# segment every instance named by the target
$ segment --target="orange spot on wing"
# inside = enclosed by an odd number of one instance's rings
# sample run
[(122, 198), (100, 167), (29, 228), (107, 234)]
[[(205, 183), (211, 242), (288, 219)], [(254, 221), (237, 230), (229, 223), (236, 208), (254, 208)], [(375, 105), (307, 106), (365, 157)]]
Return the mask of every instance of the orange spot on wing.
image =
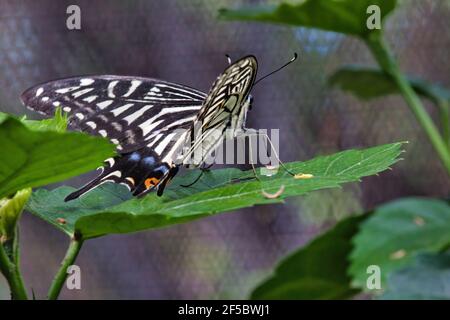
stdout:
[(146, 188), (147, 189), (148, 189), (155, 186), (159, 183), (159, 179), (158, 179), (154, 177), (146, 179), (144, 183)]

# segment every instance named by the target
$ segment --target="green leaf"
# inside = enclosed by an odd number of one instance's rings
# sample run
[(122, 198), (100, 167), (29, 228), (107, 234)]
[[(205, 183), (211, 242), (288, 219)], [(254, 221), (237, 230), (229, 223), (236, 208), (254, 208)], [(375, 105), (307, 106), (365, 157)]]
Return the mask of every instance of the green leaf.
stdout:
[(61, 108), (57, 108), (54, 117), (52, 118), (40, 120), (29, 120), (24, 117), (21, 121), (29, 128), (36, 131), (44, 131), (46, 130), (60, 132), (65, 132), (67, 128), (67, 113), (62, 113)]
[(337, 32), (364, 37), (371, 33), (379, 32), (379, 30), (371, 30), (367, 28), (367, 18), (371, 15), (367, 13), (367, 8), (371, 5), (377, 5), (380, 9), (380, 17), (382, 20), (396, 7), (396, 0), (308, 0), (297, 3), (283, 3), (276, 5), (267, 5), (241, 8), (236, 10), (222, 9), (218, 12), (221, 19), (234, 20), (255, 21), (286, 24), (291, 25), (308, 27)]
[(361, 230), (354, 239), (354, 249), (351, 255), (351, 266), (349, 271), (353, 278), (353, 282), (356, 287), (365, 287), (367, 277), (366, 268), (371, 265), (378, 265), (381, 269), (382, 288), (385, 288), (387, 275), (394, 271), (410, 264), (417, 253), (424, 252), (437, 252), (448, 246), (450, 242), (450, 206), (444, 201), (422, 198), (407, 198), (388, 203), (376, 209), (374, 214), (361, 225)]
[(6, 113), (0, 112), (0, 124), (4, 121), (10, 117), (10, 115)]
[[(312, 179), (296, 179), (281, 169), (276, 175), (270, 177), (259, 174), (260, 182), (254, 179), (236, 182), (236, 179), (250, 179), (254, 176), (251, 170), (244, 172), (234, 169), (215, 170), (205, 174), (199, 182), (190, 188), (181, 188), (180, 184), (193, 181), (198, 174), (197, 170), (184, 177), (176, 177), (163, 197), (157, 197), (154, 193), (142, 198), (135, 198), (122, 202), (130, 196), (119, 186), (105, 185), (92, 191), (84, 197), (66, 203), (62, 199), (75, 188), (61, 187), (52, 191), (38, 190), (32, 196), (28, 204), (28, 210), (71, 236), (76, 232), (85, 239), (113, 233), (124, 233), (166, 226), (189, 221), (213, 214), (261, 204), (279, 202), (288, 197), (300, 195), (316, 190), (337, 187), (343, 183), (357, 181), (362, 177), (375, 174), (388, 168), (397, 161), (403, 143), (395, 143), (362, 150), (349, 150), (329, 156), (323, 156), (304, 162), (296, 162), (285, 164), (293, 173), (305, 173), (314, 175)], [(278, 198), (269, 199), (262, 195), (262, 190), (272, 194), (284, 187), (284, 191)]]
[(450, 252), (439, 254), (423, 254), (416, 256), (411, 265), (393, 273), (388, 277), (388, 288), (385, 294), (380, 297), (383, 299), (397, 300), (414, 299), (431, 299), (435, 300), (450, 299), (450, 292), (449, 288), (450, 278)]
[(0, 244), (7, 240), (11, 239), (14, 235), (16, 229), (16, 225), (19, 218), (28, 199), (31, 194), (31, 189), (27, 188), (16, 192), (12, 198), (1, 198), (0, 201)]
[(253, 291), (251, 298), (254, 299), (345, 299), (354, 295), (360, 291), (350, 287), (350, 278), (347, 274), (349, 264), (348, 257), (352, 248), (351, 238), (356, 234), (359, 225), (366, 217), (366, 215), (347, 218), (339, 223), (332, 229), (328, 231), (314, 240), (307, 246), (298, 250), (282, 261), (277, 267), (273, 276), (266, 280)]
[[(362, 99), (370, 99), (391, 94), (400, 94), (397, 86), (391, 77), (380, 70), (376, 69), (358, 66), (346, 66), (335, 72), (329, 79), (329, 84), (338, 87), (343, 91), (347, 91)], [(416, 93), (437, 103), (441, 100), (450, 101), (450, 91), (438, 85), (432, 84), (420, 79), (410, 77), (408, 79), (412, 87), (416, 92)]]
[(114, 146), (104, 139), (90, 136), (82, 133), (61, 133), (50, 131), (34, 131), (29, 129), (19, 121), (13, 118), (5, 118), (0, 124), (0, 144), (2, 148), (2, 156), (0, 160), (0, 199), (21, 189), (40, 186), (60, 181), (84, 173), (101, 165), (102, 160), (114, 155)]
[(424, 80), (420, 79), (410, 79), (411, 84), (417, 93), (434, 101), (444, 100), (445, 101), (450, 101), (450, 90), (438, 85), (430, 83)]
[(341, 89), (341, 90), (349, 92), (362, 99), (370, 99), (399, 92), (398, 91), (397, 86), (392, 79), (381, 70), (368, 68), (357, 66), (348, 66), (340, 69), (331, 76), (328, 81), (331, 86), (335, 86)]
[(62, 112), (61, 108), (57, 108), (54, 116), (55, 117), (41, 120), (30, 120), (25, 116), (19, 118), (15, 116), (6, 113), (0, 112), (0, 123), (9, 118), (15, 118), (22, 122), (26, 127), (32, 130), (39, 131), (48, 131), (65, 132), (67, 128), (67, 114)]

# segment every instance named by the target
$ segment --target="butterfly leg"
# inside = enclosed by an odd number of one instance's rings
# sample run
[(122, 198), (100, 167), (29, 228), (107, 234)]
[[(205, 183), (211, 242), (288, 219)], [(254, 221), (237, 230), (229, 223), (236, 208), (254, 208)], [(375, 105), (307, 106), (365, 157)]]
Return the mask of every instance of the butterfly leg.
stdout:
[(204, 167), (200, 168), (201, 172), (198, 176), (193, 182), (186, 185), (179, 185), (182, 187), (190, 187), (200, 180), (204, 173), (205, 172), (209, 171), (210, 169), (214, 164), (215, 163), (213, 163), (208, 166), (209, 167)]
[(281, 167), (289, 174), (292, 176), (294, 176), (296, 175), (285, 166), (283, 160), (282, 162), (271, 140), (267, 134), (262, 134), (266, 139), (266, 147), (267, 153), (269, 149), (267, 145), (268, 144), (270, 144), (271, 150), (273, 151), (276, 158)]
[(194, 185), (195, 183), (199, 181), (202, 176), (204, 172), (202, 169), (201, 172), (194, 181), (186, 185), (179, 185), (182, 187), (190, 187)]
[(252, 170), (255, 178), (259, 181), (261, 181), (260, 180), (257, 174), (255, 166), (253, 162), (253, 154), (251, 140), (251, 136), (247, 136), (249, 137), (249, 153), (250, 161), (249, 161), (252, 167)]
[(167, 185), (178, 172), (179, 168), (180, 167), (176, 165), (172, 167), (171, 168), (168, 174), (158, 186), (157, 193), (158, 196), (162, 196), (165, 188)]
[(269, 150), (268, 145), (270, 143), (270, 147), (274, 154), (278, 162), (283, 169), (289, 174), (293, 176), (295, 176), (295, 174), (288, 169), (281, 160), (269, 136), (265, 133), (254, 132), (253, 129), (249, 129), (245, 128), (243, 130), (243, 134), (247, 135), (251, 135), (262, 136), (265, 138), (266, 148), (266, 150), (267, 154)]

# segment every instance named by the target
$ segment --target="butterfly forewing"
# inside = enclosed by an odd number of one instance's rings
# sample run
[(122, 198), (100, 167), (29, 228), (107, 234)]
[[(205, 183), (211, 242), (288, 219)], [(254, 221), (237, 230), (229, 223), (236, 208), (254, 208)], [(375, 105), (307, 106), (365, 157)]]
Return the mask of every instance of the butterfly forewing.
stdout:
[(204, 103), (193, 124), (193, 129), (187, 143), (190, 147), (183, 155), (183, 163), (198, 166), (202, 164), (205, 160), (217, 147), (222, 141), (225, 136), (225, 131), (230, 130), (232, 134), (237, 130), (243, 129), (249, 101), (249, 93), (255, 81), (257, 70), (257, 59), (253, 56), (247, 56), (230, 65), (217, 79), (212, 86)]

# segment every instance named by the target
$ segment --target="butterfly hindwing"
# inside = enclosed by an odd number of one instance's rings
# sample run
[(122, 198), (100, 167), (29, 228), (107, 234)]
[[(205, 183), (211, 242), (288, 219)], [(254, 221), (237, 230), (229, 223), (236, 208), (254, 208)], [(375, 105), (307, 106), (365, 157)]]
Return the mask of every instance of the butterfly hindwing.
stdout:
[(105, 136), (118, 146), (118, 150), (124, 153), (133, 151), (150, 144), (158, 131), (175, 130), (181, 128), (189, 128), (201, 107), (206, 95), (200, 91), (184, 86), (149, 78), (104, 75), (106, 76), (94, 76), (76, 77), (52, 81), (28, 89), (22, 95), (22, 100), (26, 106), (34, 110), (47, 115), (53, 115), (56, 108), (59, 107), (69, 114), (69, 128), (84, 131), (94, 135)]
[(69, 201), (75, 199), (97, 187), (107, 182), (111, 182), (125, 185), (135, 196), (139, 196), (159, 187), (160, 182), (164, 181), (171, 171), (171, 167), (167, 163), (163, 163), (155, 152), (148, 148), (145, 148), (125, 154), (107, 159), (103, 168), (101, 168), (102, 172), (94, 179), (84, 186), (66, 197), (64, 201)]

